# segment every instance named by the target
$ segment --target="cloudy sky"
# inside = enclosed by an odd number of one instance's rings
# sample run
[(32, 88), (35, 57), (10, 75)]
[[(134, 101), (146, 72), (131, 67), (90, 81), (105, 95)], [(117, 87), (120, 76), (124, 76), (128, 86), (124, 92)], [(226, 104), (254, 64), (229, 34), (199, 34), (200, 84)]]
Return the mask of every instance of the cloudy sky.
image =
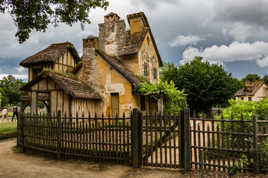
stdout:
[(209, 62), (223, 65), (225, 69), (233, 74), (233, 76), (240, 78), (249, 73), (257, 73), (260, 75), (268, 74), (268, 0), (164, 0), (110, 0), (110, 5), (107, 11), (100, 9), (92, 10), (90, 14), (92, 23), (85, 26), (84, 32), (81, 28), (80, 24), (75, 24), (71, 27), (62, 24), (55, 29), (52, 25), (45, 33), (37, 32), (33, 33), (28, 41), (20, 45), (14, 36), (16, 32), (16, 28), (11, 18), (8, 14), (0, 14), (0, 78), (8, 74), (12, 74), (19, 78), (26, 78), (27, 71), (18, 65), (21, 60), (48, 46), (52, 43), (69, 41), (73, 43), (81, 55), (82, 49), (82, 38), (91, 35), (97, 35), (98, 31), (98, 24), (103, 22), (103, 16), (112, 11), (118, 13), (121, 18), (126, 19), (127, 14), (141, 11), (145, 12), (156, 40), (161, 55), (164, 62), (171, 62), (180, 65), (184, 64), (191, 60), (196, 56), (202, 56)]

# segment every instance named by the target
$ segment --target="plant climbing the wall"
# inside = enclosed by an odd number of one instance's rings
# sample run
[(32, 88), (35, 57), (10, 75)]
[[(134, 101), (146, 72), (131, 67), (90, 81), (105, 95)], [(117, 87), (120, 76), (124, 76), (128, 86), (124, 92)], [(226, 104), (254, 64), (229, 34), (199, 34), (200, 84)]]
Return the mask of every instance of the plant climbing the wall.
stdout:
[(147, 81), (139, 83), (141, 84), (137, 88), (138, 92), (142, 95), (154, 97), (154, 98), (159, 99), (162, 97), (164, 98), (165, 107), (164, 112), (167, 114), (177, 114), (183, 109), (187, 107), (187, 96), (184, 92), (183, 90), (178, 90), (175, 86), (174, 82), (172, 81), (169, 82), (165, 81), (161, 81), (158, 83), (151, 83)]

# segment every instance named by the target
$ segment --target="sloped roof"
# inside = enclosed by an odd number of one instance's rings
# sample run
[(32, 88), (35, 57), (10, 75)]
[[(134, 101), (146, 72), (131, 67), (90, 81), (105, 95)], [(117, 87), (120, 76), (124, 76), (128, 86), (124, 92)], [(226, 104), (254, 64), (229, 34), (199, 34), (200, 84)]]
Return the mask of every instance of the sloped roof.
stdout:
[(126, 42), (122, 49), (120, 49), (119, 54), (119, 56), (122, 56), (135, 54), (139, 52), (139, 48), (140, 49), (143, 42), (148, 31), (149, 30), (145, 30), (142, 32), (138, 32), (131, 35), (129, 30), (127, 31), (126, 32)]
[(56, 62), (57, 59), (63, 55), (64, 55), (69, 49), (71, 53), (76, 61), (80, 61), (81, 60), (78, 54), (78, 53), (72, 43), (68, 42), (63, 42), (65, 43), (56, 43), (51, 45), (47, 48), (29, 57), (28, 57), (21, 62), (20, 65), (26, 67), (30, 65), (37, 64), (43, 62)]
[(141, 82), (139, 78), (131, 71), (119, 61), (121, 60), (110, 56), (109, 56), (102, 51), (98, 50), (96, 50), (96, 53), (99, 55), (109, 64), (116, 70), (125, 78), (132, 84), (133, 84), (138, 87), (140, 82)]
[(236, 92), (235, 96), (254, 96), (257, 91), (264, 85), (264, 82), (262, 81), (258, 81), (256, 82), (252, 82), (249, 90), (247, 87), (245, 87)]
[(145, 12), (137, 12), (139, 13), (135, 13), (127, 15), (128, 22), (130, 25), (130, 19), (136, 18), (139, 17), (141, 18), (143, 22), (145, 27), (144, 31), (139, 33), (135, 33), (131, 35), (129, 34), (131, 33), (127, 32), (127, 38), (125, 47), (122, 50), (119, 54), (122, 55), (129, 55), (138, 53), (141, 47), (147, 33), (148, 32), (149, 32), (154, 46), (156, 50), (157, 58), (158, 56), (159, 61), (158, 61), (160, 66), (163, 66), (163, 62), (157, 47), (156, 42), (153, 35), (149, 24), (147, 18), (144, 13)]
[(122, 49), (120, 49), (119, 54), (119, 56), (124, 56), (137, 54), (139, 51), (145, 39), (147, 32), (149, 32), (154, 46), (156, 50), (157, 58), (158, 56), (159, 61), (158, 61), (160, 66), (164, 66), (163, 65), (162, 59), (159, 52), (154, 38), (150, 29), (146, 29), (141, 32), (137, 32), (132, 34), (130, 34), (130, 31), (126, 31), (126, 42)]
[(101, 95), (99, 93), (89, 86), (80, 81), (72, 79), (63, 75), (53, 72), (49, 71), (45, 71), (43, 72), (33, 80), (29, 82), (20, 89), (26, 91), (32, 86), (38, 82), (45, 78), (48, 78), (52, 80), (53, 81), (68, 94), (75, 98), (94, 99), (101, 99)]

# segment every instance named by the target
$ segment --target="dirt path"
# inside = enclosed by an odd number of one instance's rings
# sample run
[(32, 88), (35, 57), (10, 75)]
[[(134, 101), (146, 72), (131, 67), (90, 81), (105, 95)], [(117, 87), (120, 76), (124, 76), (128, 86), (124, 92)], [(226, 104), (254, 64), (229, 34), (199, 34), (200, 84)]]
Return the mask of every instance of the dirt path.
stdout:
[(40, 156), (17, 153), (14, 150), (14, 146), (17, 144), (15, 138), (10, 140), (0, 142), (0, 178), (56, 178), (60, 177), (67, 178), (98, 178), (96, 177), (104, 178), (185, 178), (190, 176), (182, 175), (180, 172), (176, 171), (154, 170), (150, 169), (133, 169), (132, 167), (117, 165), (100, 164), (84, 162), (74, 161), (59, 161), (52, 159), (47, 158)]

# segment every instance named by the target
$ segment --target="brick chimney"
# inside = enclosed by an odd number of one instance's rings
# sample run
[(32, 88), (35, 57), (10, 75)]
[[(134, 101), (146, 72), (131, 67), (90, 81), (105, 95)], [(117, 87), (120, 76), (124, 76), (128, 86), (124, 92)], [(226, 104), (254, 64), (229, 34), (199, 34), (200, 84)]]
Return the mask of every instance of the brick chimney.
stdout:
[(96, 67), (96, 58), (95, 49), (98, 48), (98, 38), (93, 36), (88, 36), (87, 38), (83, 39), (83, 47), (82, 66), (82, 72), (79, 76), (80, 79), (85, 82), (89, 84), (93, 84)]
[(112, 12), (104, 16), (104, 23), (100, 24), (99, 25), (99, 48), (111, 56), (118, 56), (118, 54), (120, 50), (124, 46), (126, 38), (126, 26), (124, 20), (120, 20), (120, 18), (117, 14)]
[(132, 34), (136, 33), (141, 32), (146, 29), (149, 29), (150, 27), (148, 23), (148, 21), (144, 13), (145, 12), (138, 12), (140, 13), (128, 14), (127, 17), (130, 27), (130, 33)]

